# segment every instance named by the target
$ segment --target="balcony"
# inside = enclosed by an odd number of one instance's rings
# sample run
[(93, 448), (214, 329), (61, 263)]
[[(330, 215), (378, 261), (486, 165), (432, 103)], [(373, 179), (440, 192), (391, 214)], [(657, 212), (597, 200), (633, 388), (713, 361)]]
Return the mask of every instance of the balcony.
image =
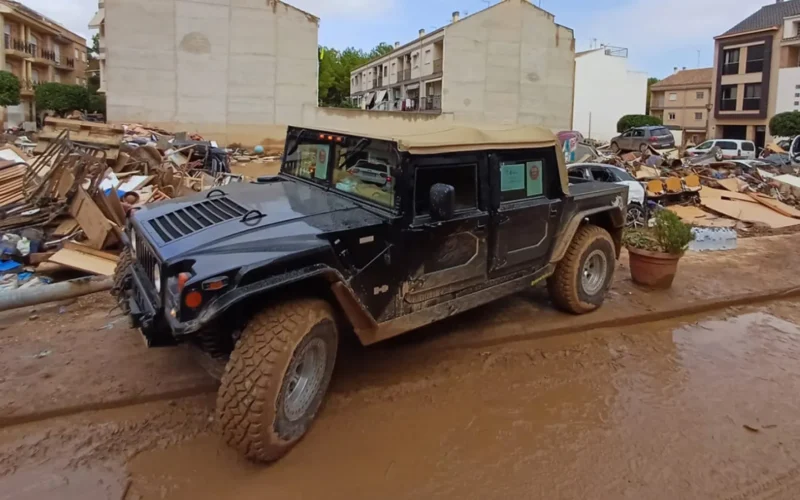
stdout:
[(33, 63), (36, 64), (47, 64), (45, 65), (54, 64), (58, 61), (55, 53), (56, 52), (42, 48), (37, 48), (32, 55), (33, 55)]
[(25, 79), (20, 79), (20, 95), (32, 96), (35, 92), (35, 88), (39, 83), (31, 80)]
[(407, 81), (411, 80), (411, 69), (407, 69), (398, 73), (398, 83)]
[(720, 111), (736, 111), (736, 99), (732, 98), (728, 99), (722, 98), (720, 102)]
[(443, 60), (441, 59), (437, 59), (433, 61), (433, 73), (441, 73), (443, 70)]
[(435, 95), (431, 96), (424, 97), (420, 99), (420, 111), (441, 111), (441, 95)]
[(23, 58), (29, 58), (33, 56), (37, 53), (37, 46), (34, 44), (30, 44), (6, 34), (4, 36), (6, 55), (9, 56)]
[(650, 108), (653, 109), (663, 109), (665, 106), (665, 99), (663, 96), (655, 99), (651, 99)]
[(62, 70), (73, 70), (75, 66), (75, 59), (66, 57), (62, 56), (56, 59), (55, 62), (56, 68)]

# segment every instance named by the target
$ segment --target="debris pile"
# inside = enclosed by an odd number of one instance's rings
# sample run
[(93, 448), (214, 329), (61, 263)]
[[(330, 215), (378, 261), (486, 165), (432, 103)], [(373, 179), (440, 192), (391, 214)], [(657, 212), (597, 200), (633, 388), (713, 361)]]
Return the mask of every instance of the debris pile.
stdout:
[(36, 144), (27, 142), (20, 147), (11, 144), (0, 146), (0, 289), (37, 286), (87, 273), (106, 276), (113, 275), (122, 245), (122, 232), (132, 211), (146, 204), (188, 195), (245, 180), (243, 176), (229, 173), (232, 157), (251, 157), (245, 150), (225, 150), (195, 134), (171, 134), (161, 129), (139, 125), (117, 127), (100, 123), (48, 118)]
[(606, 147), (595, 148), (588, 145), (582, 145), (585, 152), (579, 162), (605, 163), (623, 168), (646, 188), (649, 213), (661, 209), (668, 209), (676, 213), (687, 223), (702, 228), (732, 228), (742, 235), (763, 234), (771, 231), (800, 226), (800, 164), (795, 164), (779, 145), (770, 145), (767, 157), (756, 160), (725, 159), (717, 147), (702, 155), (688, 156), (677, 149), (661, 151), (649, 148), (641, 152), (613, 153)]

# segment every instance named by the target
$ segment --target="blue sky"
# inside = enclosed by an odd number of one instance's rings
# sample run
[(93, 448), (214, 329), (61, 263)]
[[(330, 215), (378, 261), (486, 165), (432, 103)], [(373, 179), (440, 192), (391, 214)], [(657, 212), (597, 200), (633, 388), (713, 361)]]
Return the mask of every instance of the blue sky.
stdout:
[[(699, 49), (701, 66), (712, 66), (713, 37), (725, 31), (772, 0), (542, 0), (541, 7), (556, 15), (556, 22), (574, 30), (577, 50), (587, 50), (595, 38), (595, 43), (628, 47), (631, 69), (646, 72), (651, 76), (662, 78), (669, 75), (674, 67), (697, 68)], [(487, 2), (480, 0), (285, 0), (291, 4), (321, 17), (320, 43), (337, 48), (352, 46), (368, 50), (380, 42), (408, 42), (416, 37), (419, 29), (431, 30), (449, 23), (453, 11), (474, 13), (487, 7)], [(91, 33), (86, 26), (97, 9), (97, 0), (20, 0), (25, 4), (56, 20), (77, 33), (90, 37)]]
[[(587, 50), (595, 38), (597, 44), (617, 45), (629, 48), (630, 68), (661, 78), (670, 75), (674, 67), (697, 68), (699, 49), (701, 67), (712, 67), (713, 37), (722, 33), (772, 0), (542, 0), (541, 7), (556, 16), (556, 22), (575, 30), (576, 50)], [(381, 41), (405, 43), (415, 38), (420, 28), (431, 30), (449, 23), (453, 11), (473, 13), (486, 8), (487, 2), (479, 0), (288, 0), (292, 4), (321, 16), (320, 43), (337, 48), (353, 45), (358, 48), (369, 49)]]

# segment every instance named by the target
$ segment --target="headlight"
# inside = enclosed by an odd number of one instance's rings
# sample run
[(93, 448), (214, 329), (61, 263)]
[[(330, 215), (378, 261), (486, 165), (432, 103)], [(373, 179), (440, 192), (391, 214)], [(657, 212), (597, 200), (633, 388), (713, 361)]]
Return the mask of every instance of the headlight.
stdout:
[(133, 256), (135, 257), (137, 253), (137, 249), (136, 236), (134, 231), (131, 227), (130, 234), (130, 240), (132, 252)]
[(162, 292), (161, 291), (161, 281), (160, 268), (158, 264), (155, 264), (153, 270), (153, 279), (155, 288), (158, 293)]

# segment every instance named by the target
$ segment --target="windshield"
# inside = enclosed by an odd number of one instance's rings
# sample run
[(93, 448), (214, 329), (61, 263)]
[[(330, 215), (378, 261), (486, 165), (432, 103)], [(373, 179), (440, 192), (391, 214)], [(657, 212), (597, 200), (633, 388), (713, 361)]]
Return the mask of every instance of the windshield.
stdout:
[(296, 137), (296, 142), (290, 142), (286, 152), (282, 169), (284, 173), (303, 178), (327, 187), (331, 186), (339, 191), (351, 194), (393, 209), (395, 205), (394, 189), (395, 181), (392, 172), (397, 157), (391, 143), (378, 140), (337, 136), (319, 135), (320, 139), (316, 139), (316, 133), (299, 132)]
[(395, 155), (391, 147), (390, 143), (382, 141), (362, 141), (350, 147), (344, 146), (338, 147), (336, 166), (333, 172), (333, 185), (337, 190), (353, 194), (379, 204), (392, 208), (394, 207), (394, 189), (395, 181), (392, 175)]
[(696, 147), (695, 149), (703, 150), (710, 149), (713, 143), (713, 141), (707, 141), (697, 146)]

